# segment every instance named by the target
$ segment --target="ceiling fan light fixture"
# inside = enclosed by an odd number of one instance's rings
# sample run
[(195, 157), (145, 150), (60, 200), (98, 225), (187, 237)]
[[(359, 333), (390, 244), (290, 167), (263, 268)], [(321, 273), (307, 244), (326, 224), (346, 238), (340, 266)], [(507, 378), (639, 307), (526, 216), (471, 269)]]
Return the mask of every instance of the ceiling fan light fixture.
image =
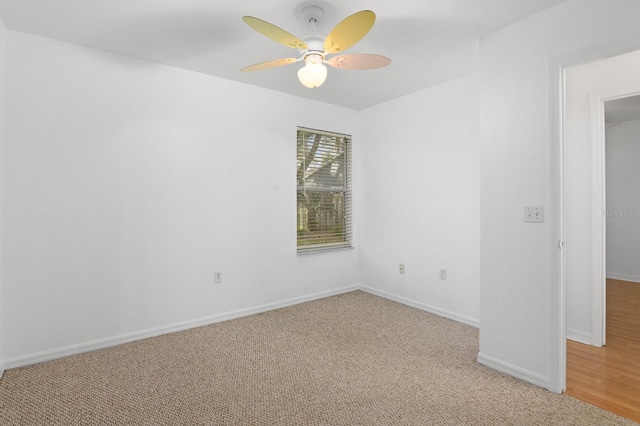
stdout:
[(307, 54), (304, 59), (306, 65), (300, 69), (297, 74), (300, 82), (307, 88), (316, 88), (322, 85), (325, 81), (327, 77), (327, 69), (323, 62), (324, 59), (322, 55), (317, 53)]
[[(323, 84), (327, 77), (327, 69), (326, 64), (332, 67), (348, 70), (369, 70), (388, 66), (392, 60), (381, 55), (369, 54), (343, 54), (344, 51), (354, 45), (366, 35), (372, 27), (376, 19), (375, 13), (369, 10), (362, 10), (347, 17), (334, 27), (326, 37), (318, 34), (315, 27), (316, 23), (322, 19), (324, 12), (320, 7), (313, 6), (303, 9), (303, 17), (311, 26), (314, 34), (301, 39), (277, 26), (261, 19), (250, 16), (243, 16), (243, 21), (253, 29), (267, 37), (285, 46), (298, 50), (299, 58), (292, 57), (274, 60), (259, 63), (242, 68), (242, 72), (265, 70), (290, 64), (304, 59), (305, 64), (297, 73), (299, 81), (307, 88), (317, 88)], [(340, 56), (331, 56), (329, 60), (324, 61), (326, 56), (336, 54)]]

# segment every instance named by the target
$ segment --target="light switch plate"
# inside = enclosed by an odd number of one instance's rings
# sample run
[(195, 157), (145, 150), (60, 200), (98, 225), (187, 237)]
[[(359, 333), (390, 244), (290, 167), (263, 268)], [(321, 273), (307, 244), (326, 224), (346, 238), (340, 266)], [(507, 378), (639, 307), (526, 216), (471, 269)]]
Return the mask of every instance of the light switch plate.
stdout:
[(542, 205), (534, 205), (532, 206), (524, 206), (524, 223), (544, 223), (544, 210)]

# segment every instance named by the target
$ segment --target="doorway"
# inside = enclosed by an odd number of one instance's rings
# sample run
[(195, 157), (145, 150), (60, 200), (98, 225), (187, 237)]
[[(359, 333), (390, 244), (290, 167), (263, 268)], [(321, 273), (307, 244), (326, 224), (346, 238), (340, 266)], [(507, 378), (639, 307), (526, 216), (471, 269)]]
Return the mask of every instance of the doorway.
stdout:
[(606, 232), (606, 278), (640, 284), (640, 265), (637, 260), (640, 252), (640, 102), (640, 96), (636, 95), (604, 101), (605, 136), (604, 141), (605, 146)]
[[(624, 345), (625, 333), (619, 334), (619, 324), (609, 346), (601, 347), (607, 343), (607, 315), (621, 316), (619, 309), (631, 299), (633, 291), (640, 289), (640, 285), (629, 287), (618, 281), (610, 281), (611, 288), (607, 288), (607, 271), (611, 276), (613, 256), (607, 256), (607, 240), (620, 238), (621, 231), (618, 222), (634, 220), (635, 207), (628, 203), (630, 195), (619, 195), (607, 200), (607, 194), (622, 194), (620, 182), (614, 188), (606, 177), (606, 170), (623, 168), (620, 160), (630, 160), (630, 153), (623, 154), (617, 153), (615, 158), (607, 152), (606, 133), (633, 133), (630, 117), (619, 116), (624, 108), (616, 109), (637, 101), (640, 93), (640, 52), (626, 54), (587, 64), (566, 68), (565, 155), (564, 165), (566, 222), (566, 333), (569, 340), (567, 344), (567, 393), (636, 420), (640, 420), (640, 372), (640, 364), (635, 368), (632, 363), (616, 364), (615, 359), (640, 359), (640, 355), (625, 352), (629, 345)], [(621, 397), (615, 386), (631, 386), (632, 391), (628, 397)], [(623, 302), (607, 306), (607, 295)], [(629, 278), (631, 273), (619, 273), (609, 278)], [(603, 397), (600, 402), (588, 396), (589, 392)], [(606, 395), (618, 395), (607, 403)], [(615, 377), (624, 377), (624, 381), (616, 384)], [(625, 245), (616, 244), (614, 253)], [(640, 206), (635, 225), (640, 219)], [(635, 139), (640, 143), (640, 132)], [(621, 289), (632, 293), (620, 293)], [(609, 124), (605, 126), (605, 115)], [(612, 374), (600, 375), (604, 371)], [(608, 221), (611, 229), (607, 232)]]
[(606, 342), (606, 244), (606, 224), (605, 131), (605, 104), (617, 100), (623, 101), (631, 96), (640, 95), (640, 50), (594, 62), (565, 68), (564, 163), (566, 258), (565, 262), (566, 284), (566, 334), (569, 339), (590, 345), (603, 346)]

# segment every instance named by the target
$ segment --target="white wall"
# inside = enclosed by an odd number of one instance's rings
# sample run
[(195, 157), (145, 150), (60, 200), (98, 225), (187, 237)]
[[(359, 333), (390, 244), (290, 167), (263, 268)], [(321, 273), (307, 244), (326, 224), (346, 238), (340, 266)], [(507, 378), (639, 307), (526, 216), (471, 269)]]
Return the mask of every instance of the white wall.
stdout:
[[(558, 155), (558, 148), (554, 143), (553, 106), (557, 102), (549, 96), (557, 82), (550, 80), (552, 63), (565, 61), (598, 49), (611, 50), (640, 45), (640, 28), (637, 24), (640, 4), (637, 0), (600, 1), (596, 0), (571, 0), (484, 37), (480, 46), (481, 174), (481, 234), (480, 345), (479, 362), (558, 392), (562, 390), (562, 336), (560, 330), (560, 307), (561, 301), (557, 226), (560, 211), (554, 203), (561, 183), (554, 176), (554, 162)], [(526, 203), (547, 205), (546, 224), (523, 224), (523, 207)]]
[[(296, 256), (295, 173), (296, 125), (353, 134), (356, 154), (360, 141), (357, 112), (207, 76), (16, 32), (8, 32), (7, 113), (4, 297), (11, 302), (5, 305), (5, 362), (11, 367), (87, 349), (216, 318), (245, 309), (263, 309), (288, 300), (329, 294), (358, 284), (358, 250), (303, 256)], [(213, 271), (223, 270), (223, 285), (213, 285)], [(354, 215), (358, 219), (357, 200)]]
[(636, 86), (640, 90), (640, 50), (606, 59), (566, 68), (565, 147), (566, 226), (567, 337), (589, 344), (593, 342), (592, 329), (593, 299), (595, 269), (593, 263), (594, 236), (593, 223), (602, 212), (593, 210), (593, 184), (596, 177), (593, 167), (596, 138), (592, 136), (593, 128), (590, 96), (599, 94), (607, 90)]
[[(359, 250), (361, 258), (361, 282), (375, 292), (477, 326), (479, 313), (479, 205), (480, 193), (479, 170), (478, 75), (474, 74), (364, 110), (361, 115), (363, 132), (362, 161), (362, 177), (365, 187), (362, 200), (361, 236)], [(448, 280), (439, 280), (440, 267), (448, 270)], [(399, 263), (405, 263), (406, 275), (399, 275)]]
[(607, 276), (640, 283), (640, 265), (638, 261), (638, 253), (640, 253), (640, 194), (639, 190), (640, 178), (640, 120), (631, 120), (606, 129), (606, 169), (607, 213)]
[[(522, 205), (549, 203), (554, 185), (550, 182), (551, 134), (550, 63), (590, 50), (640, 44), (639, 3), (635, 0), (572, 0), (482, 38), (479, 100), (474, 92), (477, 76), (469, 76), (360, 113), (193, 73), (10, 31), (8, 40), (5, 211), (5, 299), (5, 359), (14, 366), (66, 348), (299, 297), (347, 288), (358, 283), (359, 270), (365, 286), (475, 322), (478, 310), (474, 297), (478, 223), (474, 161), (475, 102), (479, 102), (481, 135), (480, 296), (480, 362), (557, 391), (559, 354), (554, 326), (558, 289), (553, 262), (557, 241), (548, 224), (523, 224)], [(361, 220), (357, 250), (306, 257), (295, 256), (294, 139), (296, 124), (354, 134), (355, 149), (356, 220)], [(416, 210), (409, 213), (391, 209), (376, 195), (380, 191)], [(213, 287), (211, 276), (216, 268), (224, 272), (224, 285)], [(441, 282), (436, 277), (441, 266), (449, 269), (449, 280)], [(408, 266), (404, 278), (396, 272), (400, 261)], [(402, 233), (394, 234), (389, 226), (400, 220)], [(328, 261), (336, 262), (333, 272), (321, 272)], [(375, 166), (390, 168), (388, 177)], [(550, 209), (548, 220), (560, 213)], [(468, 217), (457, 209), (470, 208)]]
[(4, 211), (4, 158), (5, 136), (5, 71), (6, 43), (7, 31), (2, 20), (0, 18), (0, 377), (2, 377), (4, 370), (4, 355), (3, 336), (4, 332), (3, 321), (4, 314), (3, 275), (4, 266), (3, 265), (4, 235), (3, 217)]

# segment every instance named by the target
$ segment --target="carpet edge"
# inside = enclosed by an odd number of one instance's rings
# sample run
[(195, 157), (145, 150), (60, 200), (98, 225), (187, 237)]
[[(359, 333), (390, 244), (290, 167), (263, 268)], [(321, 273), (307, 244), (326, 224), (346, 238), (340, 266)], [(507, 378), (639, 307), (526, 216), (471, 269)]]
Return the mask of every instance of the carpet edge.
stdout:
[(469, 317), (445, 310), (420, 302), (370, 287), (361, 285), (359, 290), (396, 302), (430, 313), (443, 317), (471, 326), (475, 328), (479, 328), (480, 324), (478, 319)]
[(536, 373), (508, 363), (479, 352), (477, 358), (477, 362), (487, 367), (497, 371), (540, 387), (548, 390), (548, 378)]
[(235, 319), (266, 312), (325, 298), (360, 290), (360, 285), (354, 285), (283, 300), (205, 317), (157, 327), (110, 337), (90, 341), (7, 359), (0, 363), (0, 371), (32, 365), (115, 346), (126, 343), (212, 324)]

